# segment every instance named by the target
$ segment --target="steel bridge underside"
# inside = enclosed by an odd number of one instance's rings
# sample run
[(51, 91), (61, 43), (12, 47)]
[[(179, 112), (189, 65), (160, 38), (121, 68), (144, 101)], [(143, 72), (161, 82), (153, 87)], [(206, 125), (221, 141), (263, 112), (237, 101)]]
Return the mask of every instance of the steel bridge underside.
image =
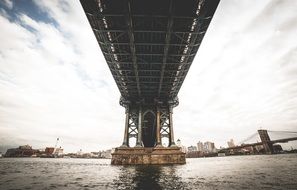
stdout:
[(125, 100), (130, 103), (142, 101), (149, 104), (156, 100), (164, 102), (177, 100), (177, 95), (197, 52), (219, 2), (219, 0), (200, 1), (194, 0), (80, 0), (104, 56), (122, 96), (121, 104), (125, 104)]
[[(175, 144), (174, 139), (173, 128), (172, 109), (179, 104), (177, 95), (198, 50), (220, 0), (80, 0), (89, 22), (103, 54), (121, 94), (120, 104), (126, 108), (125, 128), (123, 142), (121, 147), (131, 147), (130, 138), (136, 138), (136, 147), (163, 147), (162, 138), (168, 138), (168, 146), (174, 148)], [(115, 153), (114, 162), (121, 161), (122, 152), (118, 158)], [(169, 150), (172, 154), (172, 160), (183, 153), (173, 153)], [(180, 156), (182, 160), (177, 162), (184, 162), (184, 156)]]

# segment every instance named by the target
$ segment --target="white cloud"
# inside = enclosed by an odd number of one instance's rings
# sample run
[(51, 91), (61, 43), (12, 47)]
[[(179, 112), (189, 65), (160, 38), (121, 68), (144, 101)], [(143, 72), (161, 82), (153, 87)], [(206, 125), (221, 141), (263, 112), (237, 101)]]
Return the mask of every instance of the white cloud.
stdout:
[(13, 4), (12, 0), (3, 0), (2, 2), (7, 8), (12, 9), (13, 8)]
[[(124, 119), (124, 109), (119, 106), (118, 101), (120, 95), (88, 22), (78, 1), (70, 3), (58, 1), (34, 1), (42, 12), (46, 12), (57, 24), (45, 23), (37, 20), (24, 13), (18, 15), (18, 21), (11, 23), (4, 12), (0, 18), (1, 31), (0, 42), (0, 144), (13, 144), (28, 143), (36, 147), (53, 146), (56, 137), (60, 137), (62, 145), (68, 151), (74, 151), (81, 148), (86, 151), (102, 149), (120, 145), (122, 138)], [(219, 145), (223, 145), (230, 138), (240, 141), (256, 131), (260, 127), (277, 130), (281, 129), (296, 130), (297, 90), (296, 44), (294, 40), (297, 29), (297, 6), (293, 6), (291, 1), (266, 0), (261, 2), (248, 0), (244, 1), (229, 0), (221, 2), (207, 34), (180, 92), (180, 105), (175, 109), (174, 118), (176, 138), (180, 138), (187, 145), (206, 140), (214, 141)]]
[[(225, 144), (227, 139), (234, 137), (238, 142), (253, 133), (260, 127), (277, 130), (282, 129), (297, 130), (296, 109), (297, 111), (296, 86), (297, 81), (295, 61), (297, 57), (294, 36), (297, 30), (296, 6), (292, 5), (292, 1), (272, 1), (259, 2), (245, 1), (225, 1), (221, 2), (207, 34), (180, 92), (180, 105), (176, 110), (176, 125), (182, 127), (175, 130), (188, 143), (200, 140), (212, 140), (221, 145)], [(245, 7), (253, 7), (248, 9)]]
[[(52, 146), (57, 136), (61, 137), (63, 144), (68, 151), (74, 151), (81, 148), (85, 150), (96, 150), (118, 145), (122, 134), (115, 134), (114, 130), (122, 131), (123, 109), (118, 105), (119, 93), (109, 71), (84, 15), (77, 16), (70, 19), (77, 19), (77, 25), (67, 25), (71, 20), (61, 20), (62, 16), (56, 15), (60, 19), (54, 18), (61, 27), (57, 28), (51, 24), (38, 21), (23, 13), (19, 15), (19, 22), (13, 23), (3, 16), (0, 17), (0, 24), (4, 29), (0, 38), (2, 42), (0, 46), (0, 92), (0, 105), (1, 113), (0, 120), (1, 140), (1, 144), (32, 143), (36, 147)], [(78, 1), (73, 6), (79, 7)], [(64, 14), (62, 9), (59, 14)], [(81, 9), (78, 13), (82, 14)], [(4, 138), (6, 136), (11, 138)]]

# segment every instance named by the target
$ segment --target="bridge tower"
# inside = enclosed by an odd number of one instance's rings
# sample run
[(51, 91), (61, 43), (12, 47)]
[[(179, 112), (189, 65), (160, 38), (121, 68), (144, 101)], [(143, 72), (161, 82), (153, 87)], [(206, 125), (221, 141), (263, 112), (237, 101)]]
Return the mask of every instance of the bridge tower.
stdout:
[[(112, 164), (170, 164), (181, 164), (185, 163), (185, 155), (175, 144), (173, 128), (173, 108), (178, 105), (178, 99), (170, 100), (165, 102), (157, 99), (152, 100), (143, 98), (142, 101), (133, 102), (129, 101), (122, 97), (120, 99), (120, 103), (125, 109), (125, 127), (122, 145), (116, 149), (112, 156)], [(168, 146), (164, 147), (161, 139), (168, 138)], [(136, 138), (136, 146), (130, 144), (130, 138)]]
[(273, 154), (274, 152), (273, 147), (273, 143), (272, 143), (268, 134), (267, 130), (258, 130), (258, 133), (260, 137), (261, 141), (263, 144), (264, 149), (267, 154)]
[[(80, 0), (94, 34), (101, 49), (103, 55), (121, 94), (120, 103), (125, 109), (125, 123), (124, 136), (121, 147), (116, 148), (112, 156), (112, 164), (185, 164), (185, 155), (175, 144), (173, 128), (173, 108), (178, 105), (178, 93), (199, 48), (220, 0)], [(163, 138), (168, 138), (168, 146), (164, 147), (162, 143)], [(132, 145), (131, 138), (136, 138), (136, 146)]]
[(163, 102), (156, 99), (151, 102), (146, 102), (145, 100), (133, 104), (129, 101), (125, 101), (122, 96), (119, 103), (126, 109), (125, 116), (125, 126), (123, 142), (121, 147), (131, 147), (130, 142), (130, 138), (136, 138), (136, 147), (163, 147), (162, 142), (162, 138), (168, 138), (168, 147), (176, 147), (174, 138), (173, 125), (173, 121), (172, 117), (173, 113), (173, 108), (178, 105), (178, 98), (167, 102)]

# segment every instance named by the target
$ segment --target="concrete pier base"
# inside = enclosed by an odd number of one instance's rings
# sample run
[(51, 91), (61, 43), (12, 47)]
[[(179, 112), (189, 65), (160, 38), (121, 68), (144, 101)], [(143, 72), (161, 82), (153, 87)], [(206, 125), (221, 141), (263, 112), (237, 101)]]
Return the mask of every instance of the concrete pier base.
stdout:
[(185, 153), (181, 152), (179, 147), (156, 147), (152, 148), (142, 147), (135, 147), (131, 148), (127, 147), (120, 147), (115, 149), (114, 153), (112, 153), (112, 157), (111, 164), (114, 165), (131, 165), (152, 164), (185, 164), (186, 162)]

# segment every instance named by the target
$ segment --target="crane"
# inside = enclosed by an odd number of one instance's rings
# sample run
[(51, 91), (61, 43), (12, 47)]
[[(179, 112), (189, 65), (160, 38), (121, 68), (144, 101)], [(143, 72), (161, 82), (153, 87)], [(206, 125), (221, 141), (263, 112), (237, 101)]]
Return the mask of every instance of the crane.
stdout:
[(56, 153), (57, 147), (59, 140), (59, 136), (56, 141), (53, 153), (55, 155), (59, 153)]

